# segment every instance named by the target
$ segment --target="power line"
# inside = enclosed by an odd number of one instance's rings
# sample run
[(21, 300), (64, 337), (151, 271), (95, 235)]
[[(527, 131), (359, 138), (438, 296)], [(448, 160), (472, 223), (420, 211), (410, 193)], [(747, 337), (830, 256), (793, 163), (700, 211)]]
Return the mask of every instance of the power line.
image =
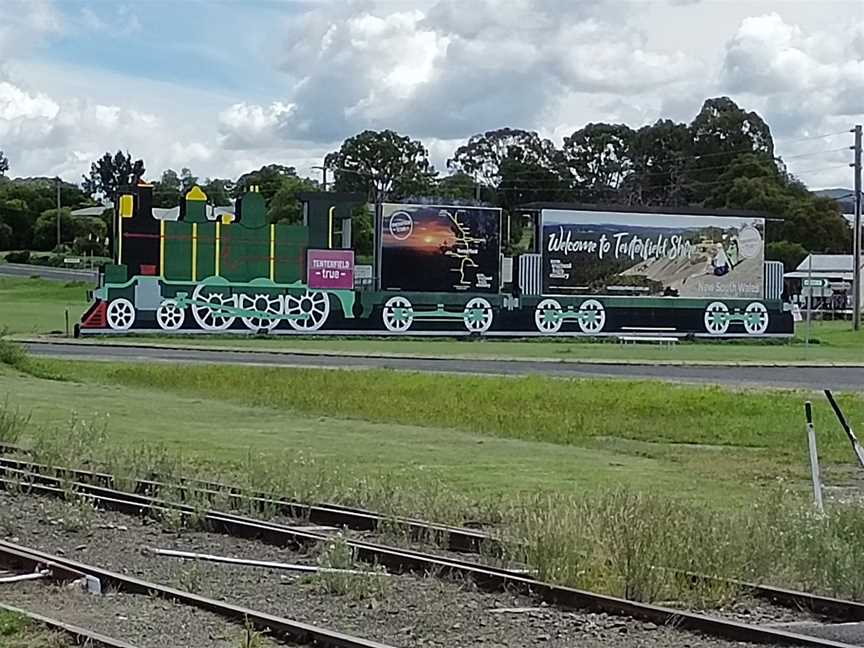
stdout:
[[(554, 189), (567, 190), (573, 187), (572, 178), (570, 183), (563, 179), (559, 182), (555, 183), (548, 182), (540, 183), (506, 185), (502, 187), (498, 186), (481, 185), (484, 189), (497, 191), (516, 190), (550, 190)], [(706, 181), (692, 180), (703, 186), (707, 186), (721, 184), (728, 184), (739, 178), (751, 178), (755, 179), (769, 177), (762, 175), (757, 176), (738, 176), (738, 178)], [(842, 168), (846, 168), (846, 164), (834, 164), (836, 165), (808, 169), (798, 173), (813, 173), (830, 170), (834, 170)], [(477, 183), (466, 181), (447, 182), (449, 187), (464, 188), (474, 188)], [(645, 175), (669, 175), (668, 173), (660, 174), (635, 174), (637, 180)], [(438, 179), (439, 183), (447, 180), (447, 177)]]

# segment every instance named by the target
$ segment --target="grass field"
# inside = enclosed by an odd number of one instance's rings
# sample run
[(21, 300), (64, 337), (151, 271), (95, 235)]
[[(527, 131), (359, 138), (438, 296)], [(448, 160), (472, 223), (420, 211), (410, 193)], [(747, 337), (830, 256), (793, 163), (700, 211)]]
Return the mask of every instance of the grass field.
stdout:
[[(796, 338), (790, 342), (719, 341), (683, 342), (673, 348), (662, 348), (652, 345), (622, 346), (614, 342), (592, 343), (561, 339), (541, 339), (510, 341), (491, 339), (476, 341), (449, 339), (373, 339), (274, 337), (264, 339), (245, 336), (155, 337), (151, 335), (102, 340), (107, 343), (135, 342), (286, 351), (294, 350), (307, 352), (408, 354), (435, 357), (451, 356), (481, 358), (499, 357), (574, 360), (674, 362), (729, 362), (752, 363), (793, 362), (864, 362), (864, 333), (854, 333), (849, 322), (813, 322), (811, 332), (811, 344), (805, 346), (806, 325), (799, 325)], [(65, 311), (69, 309), (70, 321), (73, 325), (87, 306), (85, 299), (87, 287), (83, 284), (66, 284), (39, 279), (1, 278), (0, 283), (0, 328), (16, 335), (65, 331)]]
[[(118, 444), (147, 439), (196, 456), (228, 463), (242, 461), (249, 452), (271, 454), (283, 451), (330, 463), (349, 474), (398, 473), (407, 479), (434, 478), (448, 487), (483, 497), (539, 491), (576, 492), (616, 484), (666, 493), (688, 500), (738, 503), (778, 478), (804, 488), (807, 473), (802, 416), (804, 398), (814, 398), (821, 452), (829, 477), (845, 475), (852, 457), (844, 435), (820, 396), (793, 392), (734, 391), (717, 387), (677, 386), (635, 381), (565, 380), (536, 377), (507, 378), (417, 374), (387, 371), (339, 371), (222, 366), (133, 365), (28, 360), (30, 375), (7, 367), (0, 375), (0, 395), (31, 413), (37, 425), (62, 426), (72, 410), (85, 420), (105, 421)], [(858, 396), (844, 396), (842, 402), (853, 422), (864, 415), (864, 402)]]
[[(65, 465), (87, 463), (126, 476), (197, 473), (305, 500), (330, 500), (455, 523), (471, 520), (496, 524), (546, 579), (646, 600), (668, 600), (667, 596), (712, 596), (640, 565), (663, 564), (860, 596), (864, 594), (864, 559), (856, 549), (864, 540), (861, 508), (843, 506), (822, 519), (806, 511), (808, 473), (802, 407), (805, 397), (816, 400), (816, 422), (827, 483), (832, 486), (856, 484), (854, 457), (826, 404), (815, 395), (796, 392), (765, 392), (639, 382), (432, 375), (385, 371), (336, 371), (281, 368), (147, 364), (79, 363), (28, 358), (7, 343), (0, 343), (0, 438), (34, 445), (41, 460)], [(864, 400), (850, 394), (841, 401), (854, 424), (864, 416)]]
[(82, 283), (65, 283), (35, 278), (26, 279), (8, 278), (0, 278), (0, 332), (4, 329), (11, 333), (36, 333), (65, 332), (65, 315), (68, 308), (71, 328), (87, 307), (86, 294), (88, 287)]

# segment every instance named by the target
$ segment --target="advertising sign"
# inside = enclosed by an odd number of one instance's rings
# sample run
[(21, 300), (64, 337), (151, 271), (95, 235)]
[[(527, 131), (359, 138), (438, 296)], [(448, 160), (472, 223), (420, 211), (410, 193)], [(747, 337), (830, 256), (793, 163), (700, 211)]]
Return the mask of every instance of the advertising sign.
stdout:
[(330, 249), (308, 249), (307, 254), (307, 284), (310, 289), (325, 290), (350, 290), (354, 288), (354, 250)]
[(763, 293), (764, 219), (739, 216), (715, 216), (563, 210), (542, 210), (543, 290), (545, 294), (583, 294), (669, 296), (696, 298), (761, 298)]
[(384, 204), (382, 208), (381, 231), (381, 289), (388, 290), (442, 292), (497, 292), (500, 284), (499, 265), (501, 210), (473, 207)]

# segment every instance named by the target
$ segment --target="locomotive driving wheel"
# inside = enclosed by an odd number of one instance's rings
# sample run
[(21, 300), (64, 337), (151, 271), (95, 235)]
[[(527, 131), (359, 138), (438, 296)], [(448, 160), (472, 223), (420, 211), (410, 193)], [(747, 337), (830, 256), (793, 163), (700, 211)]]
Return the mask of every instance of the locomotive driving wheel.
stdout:
[(413, 306), (409, 300), (402, 296), (396, 296), (389, 299), (385, 304), (382, 311), (382, 319), (384, 324), (388, 331), (395, 332), (403, 332), (408, 330), (412, 326), (414, 315)]
[(259, 315), (245, 316), (241, 319), (245, 326), (252, 331), (272, 331), (280, 321), (278, 317), (283, 311), (283, 298), (278, 295), (261, 293), (252, 295), (242, 294), (238, 296), (239, 307), (244, 310), (252, 310), (274, 316)]
[(156, 313), (157, 324), (164, 330), (177, 330), (181, 328), (185, 320), (185, 310), (179, 306), (175, 299), (166, 299), (159, 306)]
[(563, 323), (562, 311), (560, 303), (554, 299), (548, 298), (542, 300), (537, 306), (534, 313), (535, 324), (539, 332), (545, 334), (552, 334), (556, 333), (560, 330)]
[(721, 302), (712, 302), (706, 308), (704, 316), (704, 322), (707, 332), (713, 335), (722, 335), (728, 330), (729, 324), (729, 311), (727, 305)]
[(299, 331), (317, 331), (323, 326), (329, 316), (330, 308), (329, 296), (325, 292), (311, 291), (307, 289), (301, 296), (287, 295), (285, 299), (285, 314), (291, 316), (306, 316), (302, 318), (293, 318), (288, 320), (291, 327)]
[(493, 318), (493, 313), (492, 306), (489, 301), (481, 297), (475, 297), (468, 301), (464, 308), (463, 321), (467, 330), (472, 333), (483, 333), (489, 330), (492, 324)]
[(578, 324), (583, 333), (594, 334), (599, 333), (604, 327), (606, 319), (605, 309), (599, 301), (594, 299), (588, 299), (580, 304), (579, 311)]
[(236, 296), (230, 293), (230, 288), (226, 285), (201, 283), (195, 289), (192, 296), (193, 303), (192, 308), (193, 317), (201, 328), (208, 331), (222, 331), (228, 329), (235, 320), (235, 316), (225, 309), (236, 307)]
[(126, 330), (130, 329), (135, 320), (135, 310), (132, 302), (124, 298), (118, 298), (111, 301), (107, 307), (106, 316), (108, 325), (115, 330)]
[(764, 334), (768, 327), (769, 317), (766, 307), (761, 302), (752, 302), (746, 308), (744, 316), (744, 327), (746, 332), (751, 335), (760, 335)]

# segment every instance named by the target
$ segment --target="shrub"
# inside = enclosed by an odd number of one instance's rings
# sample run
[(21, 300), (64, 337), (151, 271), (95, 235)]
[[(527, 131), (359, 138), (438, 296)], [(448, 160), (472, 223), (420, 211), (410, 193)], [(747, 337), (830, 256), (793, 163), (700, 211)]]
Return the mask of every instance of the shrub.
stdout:
[(30, 250), (25, 250), (21, 251), (17, 251), (6, 254), (5, 260), (10, 263), (19, 263), (24, 264), (29, 263), (31, 255)]

